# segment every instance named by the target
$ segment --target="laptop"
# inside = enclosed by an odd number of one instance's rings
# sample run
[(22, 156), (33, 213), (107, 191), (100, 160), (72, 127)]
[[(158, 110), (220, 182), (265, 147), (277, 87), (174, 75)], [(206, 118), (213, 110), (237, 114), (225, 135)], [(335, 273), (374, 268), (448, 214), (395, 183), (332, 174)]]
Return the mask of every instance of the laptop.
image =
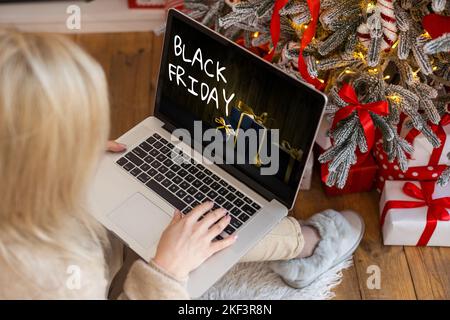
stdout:
[[(238, 233), (238, 238), (232, 246), (215, 254), (190, 274), (187, 289), (192, 298), (199, 297), (218, 280), (285, 217), (295, 202), (307, 159), (311, 152), (326, 103), (326, 95), (288, 75), (272, 64), (178, 11), (172, 9), (168, 13), (166, 29), (156, 96), (154, 116), (148, 117), (116, 140), (129, 146), (125, 154), (105, 154), (102, 158), (89, 192), (89, 210), (97, 219), (143, 259), (149, 261), (154, 255), (161, 234), (168, 224), (176, 208), (185, 213), (206, 200), (213, 200), (216, 207), (225, 207), (233, 219), (217, 240)], [(252, 130), (259, 133), (256, 140), (257, 148), (252, 148), (244, 135)], [(217, 136), (216, 150), (212, 150), (205, 138), (207, 133)], [(250, 149), (257, 150), (251, 155), (245, 155)], [(235, 156), (233, 161), (228, 161), (229, 154)], [(240, 143), (239, 135), (245, 139), (244, 143)]]

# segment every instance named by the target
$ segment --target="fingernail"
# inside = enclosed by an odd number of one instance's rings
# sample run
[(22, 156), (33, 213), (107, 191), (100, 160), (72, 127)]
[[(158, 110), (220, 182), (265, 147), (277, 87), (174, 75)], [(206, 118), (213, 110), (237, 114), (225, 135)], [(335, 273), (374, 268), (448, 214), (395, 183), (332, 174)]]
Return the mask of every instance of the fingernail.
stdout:
[(120, 146), (124, 149), (128, 148), (126, 147), (128, 146), (122, 143), (119, 143)]

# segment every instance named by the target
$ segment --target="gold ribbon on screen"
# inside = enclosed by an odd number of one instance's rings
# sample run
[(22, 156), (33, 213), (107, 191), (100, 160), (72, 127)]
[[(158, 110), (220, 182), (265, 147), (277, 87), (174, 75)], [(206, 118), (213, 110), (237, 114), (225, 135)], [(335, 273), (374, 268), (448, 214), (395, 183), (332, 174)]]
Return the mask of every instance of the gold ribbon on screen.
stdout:
[(241, 113), (236, 129), (236, 133), (234, 139), (235, 145), (237, 142), (238, 135), (244, 116), (248, 116), (261, 125), (264, 129), (264, 133), (260, 143), (258, 149), (257, 153), (255, 157), (255, 166), (260, 167), (262, 163), (260, 156), (260, 152), (267, 133), (266, 127), (268, 122), (273, 119), (268, 117), (268, 113), (264, 112), (259, 115), (255, 114), (252, 108), (243, 102), (244, 101), (239, 100), (237, 107)]
[(260, 115), (256, 115), (251, 107), (245, 104), (243, 101), (239, 100), (237, 107), (241, 113), (239, 119), (236, 129), (235, 139), (234, 137), (235, 144), (237, 141), (238, 133), (244, 117), (248, 116), (258, 123), (263, 126), (266, 126), (267, 123), (270, 118), (268, 117), (268, 113), (264, 112)]
[(288, 183), (293, 170), (294, 164), (295, 164), (295, 160), (300, 161), (303, 155), (303, 151), (299, 149), (293, 148), (291, 146), (289, 142), (285, 140), (283, 140), (280, 147), (283, 151), (285, 151), (290, 155), (290, 159), (288, 164), (288, 168), (286, 170), (284, 178), (284, 183)]
[(225, 119), (222, 117), (217, 117), (219, 118), (215, 118), (215, 122), (219, 124), (221, 126), (217, 126), (215, 130), (224, 129), (225, 133), (227, 137), (227, 138), (234, 133), (234, 130), (233, 130), (231, 125), (226, 123)]

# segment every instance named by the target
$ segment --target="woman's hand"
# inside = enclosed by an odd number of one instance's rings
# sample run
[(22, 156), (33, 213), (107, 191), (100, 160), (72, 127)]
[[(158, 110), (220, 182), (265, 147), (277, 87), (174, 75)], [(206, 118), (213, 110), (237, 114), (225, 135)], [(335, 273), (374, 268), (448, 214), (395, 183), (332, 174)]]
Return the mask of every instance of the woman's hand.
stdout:
[[(215, 253), (229, 246), (235, 242), (237, 236), (230, 236), (222, 240), (211, 241), (223, 231), (230, 221), (229, 215), (226, 215), (226, 210), (222, 208), (206, 213), (213, 208), (213, 203), (209, 201), (199, 205), (186, 215), (184, 216), (180, 211), (176, 211), (170, 224), (162, 234), (158, 245), (156, 254), (153, 260), (155, 264), (173, 276), (178, 279), (186, 278), (190, 272), (198, 267), (209, 257)], [(204, 218), (199, 221), (197, 220), (205, 214)]]
[(123, 144), (122, 144), (112, 140), (107, 142), (106, 150), (110, 152), (117, 153), (119, 153), (125, 151), (127, 148), (127, 146)]

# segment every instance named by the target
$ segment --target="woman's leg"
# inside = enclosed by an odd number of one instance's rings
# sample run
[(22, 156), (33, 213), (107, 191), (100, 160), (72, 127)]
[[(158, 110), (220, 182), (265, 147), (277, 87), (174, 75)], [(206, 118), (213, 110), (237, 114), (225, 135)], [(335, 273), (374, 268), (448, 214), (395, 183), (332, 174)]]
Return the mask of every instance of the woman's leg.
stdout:
[(240, 262), (261, 261), (285, 260), (310, 256), (320, 239), (318, 233), (313, 227), (307, 226), (301, 226), (297, 219), (289, 216), (281, 220), (279, 224), (242, 258)]

